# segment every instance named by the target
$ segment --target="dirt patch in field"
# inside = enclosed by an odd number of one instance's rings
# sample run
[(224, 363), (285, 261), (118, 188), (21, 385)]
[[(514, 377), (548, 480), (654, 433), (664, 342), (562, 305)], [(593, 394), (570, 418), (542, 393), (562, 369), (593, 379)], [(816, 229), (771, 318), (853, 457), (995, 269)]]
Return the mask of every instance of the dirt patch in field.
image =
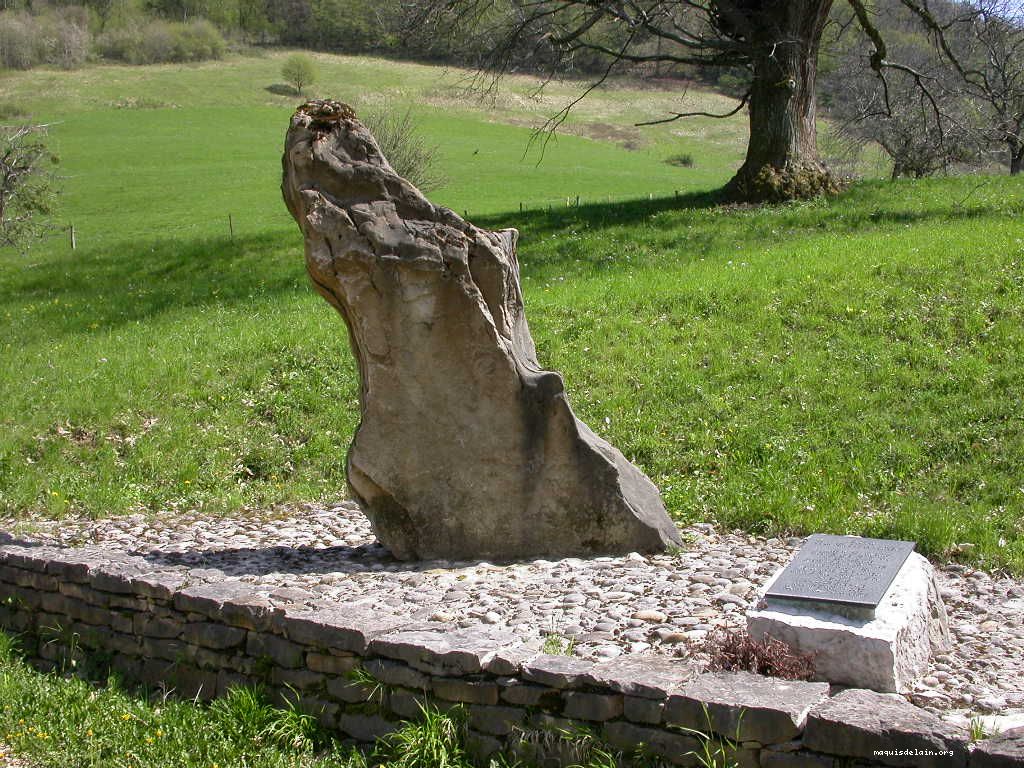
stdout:
[(613, 125), (608, 123), (598, 122), (592, 122), (580, 125), (582, 135), (598, 140), (614, 142), (629, 150), (638, 150), (644, 146), (646, 142), (639, 129), (634, 126)]
[[(615, 125), (603, 122), (590, 122), (586, 123), (566, 123), (558, 127), (556, 132), (560, 134), (584, 137), (600, 141), (604, 141), (617, 144), (627, 150), (638, 150), (646, 146), (647, 142), (640, 130), (634, 126), (622, 125)], [(543, 130), (543, 121), (512, 117), (494, 121), (506, 124), (529, 128), (536, 131)]]

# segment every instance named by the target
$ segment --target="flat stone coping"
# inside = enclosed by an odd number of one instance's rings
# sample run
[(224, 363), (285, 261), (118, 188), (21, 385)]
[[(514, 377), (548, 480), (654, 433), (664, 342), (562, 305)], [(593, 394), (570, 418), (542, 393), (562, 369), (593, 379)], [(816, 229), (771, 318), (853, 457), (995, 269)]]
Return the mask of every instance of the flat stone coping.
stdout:
[[(153, 571), (192, 590), (211, 583), (278, 608), (329, 611), (343, 605), (371, 616), (400, 615), (429, 630), (483, 629), (512, 635), (524, 642), (541, 642), (554, 634), (575, 659), (597, 661), (659, 658), (687, 662), (697, 671), (707, 666), (702, 646), (708, 634), (718, 628), (739, 629), (757, 592), (789, 560), (802, 539), (769, 539), (719, 531), (706, 524), (684, 528), (685, 550), (673, 555), (578, 558), (509, 563), (435, 561), (412, 563), (395, 561), (374, 539), (368, 523), (352, 502), (345, 502), (328, 506), (308, 505), (225, 518), (188, 514), (137, 515), (103, 520), (23, 521), (0, 520), (0, 544), (84, 546), (96, 556), (136, 555)], [(1024, 587), (1016, 581), (955, 565), (936, 569), (954, 638), (954, 650), (934, 659), (926, 675), (909, 697), (915, 704), (960, 723), (979, 713), (1011, 716), (1024, 710)], [(640, 672), (636, 686), (657, 686), (656, 674)]]

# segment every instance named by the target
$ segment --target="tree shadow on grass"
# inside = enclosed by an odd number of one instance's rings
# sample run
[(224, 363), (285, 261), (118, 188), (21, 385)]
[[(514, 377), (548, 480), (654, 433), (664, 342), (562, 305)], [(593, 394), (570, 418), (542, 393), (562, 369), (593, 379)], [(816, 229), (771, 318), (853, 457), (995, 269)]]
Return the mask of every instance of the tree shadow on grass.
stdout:
[(6, 280), (9, 299), (32, 307), (38, 333), (47, 337), (97, 328), (108, 329), (145, 320), (164, 313), (204, 306), (249, 303), (261, 297), (309, 290), (299, 240), (291, 233), (277, 232), (232, 239), (221, 237), (153, 241), (148, 243), (120, 243), (89, 251), (67, 252), (36, 264), (12, 269)]
[(525, 235), (539, 237), (570, 229), (574, 226), (582, 224), (589, 228), (597, 229), (614, 226), (628, 226), (634, 223), (649, 221), (651, 217), (661, 213), (675, 211), (701, 211), (720, 207), (724, 209), (737, 207), (727, 205), (723, 190), (712, 190), (651, 199), (639, 199), (602, 203), (584, 203), (578, 206), (551, 206), (545, 209), (529, 209), (522, 211), (511, 211), (499, 214), (473, 217), (474, 223), (490, 229), (517, 228)]
[[(667, 253), (674, 263), (717, 254), (732, 259), (738, 246), (764, 247), (829, 233), (858, 234), (888, 228), (969, 220), (989, 217), (1006, 218), (1024, 213), (1024, 203), (1008, 205), (1003, 201), (979, 201), (972, 205), (931, 199), (926, 189), (908, 196), (906, 189), (886, 187), (871, 183), (855, 186), (838, 196), (788, 204), (758, 205), (729, 203), (722, 189), (653, 199), (561, 206), (474, 217), (475, 224), (491, 229), (518, 228), (527, 270), (559, 268), (578, 263), (600, 269), (615, 269), (624, 265), (620, 254), (614, 251), (616, 243), (628, 242), (645, 250), (647, 257), (657, 259)], [(582, 238), (576, 235), (618, 229), (622, 234), (606, 241)], [(564, 241), (536, 248), (543, 240), (558, 236), (559, 232), (567, 235)]]
[[(916, 209), (910, 206), (923, 202), (895, 197), (888, 199), (879, 194), (877, 183), (852, 188), (836, 196), (781, 204), (751, 204), (730, 202), (723, 189), (685, 193), (667, 197), (628, 200), (603, 203), (585, 203), (578, 206), (554, 206), (473, 217), (474, 223), (493, 229), (513, 227), (532, 236), (542, 236), (584, 225), (588, 228), (627, 227), (634, 224), (648, 223), (660, 213), (681, 213), (684, 221), (714, 213), (719, 223), (734, 217), (739, 221), (755, 221), (760, 213), (771, 213), (773, 220), (781, 218), (795, 224), (806, 222), (809, 228), (816, 228), (822, 218), (832, 217), (837, 227), (850, 231), (871, 224), (912, 224), (940, 219), (949, 220), (973, 219), (998, 212), (990, 204), (958, 205), (952, 202), (948, 208)], [(673, 227), (679, 225), (679, 220), (666, 218), (660, 226)]]
[[(281, 229), (257, 235), (124, 242), (89, 250), (65, 251), (31, 266), (8, 262), (6, 275), (0, 273), (0, 286), (10, 307), (31, 317), (34, 323), (18, 332), (23, 340), (110, 329), (188, 308), (252, 304), (284, 293), (311, 294), (301, 255), (301, 240), (294, 232)], [(922, 195), (883, 197), (875, 185), (864, 185), (837, 198), (805, 204), (767, 207), (723, 205), (720, 191), (690, 193), (661, 199), (602, 203), (474, 217), (475, 223), (490, 229), (519, 228), (528, 272), (579, 263), (603, 270), (616, 270), (625, 264), (618, 250), (623, 241), (640, 247), (653, 264), (666, 255), (673, 260), (733, 254), (738, 243), (758, 247), (829, 232), (857, 232), (935, 222), (1024, 214), (1024, 202), (997, 206), (991, 201), (968, 206), (933, 204)], [(614, 228), (625, 230), (621, 236), (603, 243), (577, 237), (578, 233)], [(557, 238), (561, 232), (567, 235), (553, 245), (537, 247), (544, 239)]]
[(297, 89), (290, 85), (281, 83), (276, 83), (265, 87), (266, 91), (274, 95), (292, 97), (299, 97), (301, 95)]

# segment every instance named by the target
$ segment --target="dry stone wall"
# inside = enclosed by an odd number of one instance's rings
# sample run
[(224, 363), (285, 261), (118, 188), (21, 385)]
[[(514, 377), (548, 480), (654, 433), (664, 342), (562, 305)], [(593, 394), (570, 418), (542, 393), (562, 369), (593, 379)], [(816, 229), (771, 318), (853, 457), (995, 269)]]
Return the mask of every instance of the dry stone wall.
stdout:
[(42, 667), (105, 656), (115, 671), (134, 681), (171, 687), (180, 696), (210, 699), (239, 684), (260, 684), (280, 699), (293, 698), (326, 726), (358, 741), (370, 741), (396, 728), (402, 719), (415, 719), (426, 701), (442, 708), (461, 703), (468, 712), (470, 746), (480, 757), (504, 749), (530, 758), (542, 746), (558, 742), (544, 736), (562, 729), (586, 728), (613, 747), (632, 753), (638, 746), (677, 765), (694, 764), (698, 740), (689, 729), (740, 738), (739, 765), (767, 768), (861, 765), (914, 766), (1023, 765), (1017, 738), (971, 752), (967, 733), (894, 696), (859, 690), (832, 691), (827, 684), (783, 681), (745, 673), (699, 673), (683, 661), (630, 655), (596, 663), (568, 656), (548, 655), (502, 628), (439, 629), (399, 615), (384, 615), (357, 605), (277, 606), (238, 579), (190, 585), (188, 572), (156, 569), (142, 558), (94, 549), (0, 546), (0, 627), (22, 634)]

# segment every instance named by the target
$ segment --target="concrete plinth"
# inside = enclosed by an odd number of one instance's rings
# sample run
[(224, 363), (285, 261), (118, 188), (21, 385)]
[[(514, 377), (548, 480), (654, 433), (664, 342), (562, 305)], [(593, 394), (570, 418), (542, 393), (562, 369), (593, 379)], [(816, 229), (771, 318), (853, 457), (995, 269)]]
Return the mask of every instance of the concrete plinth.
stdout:
[(759, 603), (758, 609), (747, 612), (748, 632), (756, 641), (770, 635), (800, 652), (813, 654), (817, 679), (848, 686), (867, 688), (882, 692), (905, 692), (925, 673), (932, 651), (948, 647), (950, 640), (946, 613), (936, 586), (931, 566), (925, 558), (917, 554), (910, 554), (876, 609), (874, 617), (855, 618), (828, 611), (826, 607), (810, 604), (803, 606)]

